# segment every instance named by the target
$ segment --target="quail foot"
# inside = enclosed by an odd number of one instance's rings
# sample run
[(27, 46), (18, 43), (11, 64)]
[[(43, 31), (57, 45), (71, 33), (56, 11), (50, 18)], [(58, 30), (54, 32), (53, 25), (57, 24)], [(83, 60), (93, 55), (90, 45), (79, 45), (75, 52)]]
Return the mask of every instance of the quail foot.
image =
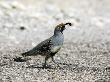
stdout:
[(69, 23), (62, 23), (58, 25), (55, 27), (55, 28), (53, 36), (52, 36), (49, 38), (43, 41), (36, 46), (32, 49), (24, 53), (22, 53), (23, 58), (24, 57), (29, 56), (35, 56), (40, 55), (45, 57), (45, 61), (43, 67), (46, 68), (47, 62), (48, 59), (51, 58), (52, 58), (52, 61), (58, 65), (55, 61), (53, 57), (54, 57), (56, 53), (60, 50), (62, 46), (64, 41), (64, 37), (63, 32), (65, 30), (65, 26), (67, 25), (71, 26), (73, 24)]

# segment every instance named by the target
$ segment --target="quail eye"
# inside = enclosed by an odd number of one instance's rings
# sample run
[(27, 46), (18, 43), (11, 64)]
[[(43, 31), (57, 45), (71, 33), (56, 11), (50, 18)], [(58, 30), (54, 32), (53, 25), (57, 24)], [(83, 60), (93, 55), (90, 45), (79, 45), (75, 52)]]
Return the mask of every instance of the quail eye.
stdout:
[(59, 30), (61, 30), (61, 27), (58, 27)]

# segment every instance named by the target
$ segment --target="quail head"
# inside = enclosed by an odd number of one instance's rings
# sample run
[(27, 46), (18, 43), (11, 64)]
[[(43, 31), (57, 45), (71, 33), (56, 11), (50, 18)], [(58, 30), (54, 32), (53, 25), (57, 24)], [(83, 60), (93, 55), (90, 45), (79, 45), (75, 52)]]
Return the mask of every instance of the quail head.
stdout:
[(38, 55), (45, 56), (45, 61), (43, 67), (45, 68), (47, 64), (48, 63), (46, 63), (49, 58), (52, 58), (52, 60), (55, 64), (56, 62), (54, 60), (54, 58), (53, 58), (55, 54), (59, 51), (62, 46), (64, 41), (64, 37), (63, 32), (65, 30), (65, 26), (67, 25), (71, 26), (73, 24), (69, 23), (62, 23), (58, 25), (55, 27), (55, 28), (53, 36), (52, 36), (49, 38), (43, 41), (36, 46), (32, 49), (24, 53), (22, 53), (22, 56), (25, 56), (23, 57), (28, 56), (37, 56)]

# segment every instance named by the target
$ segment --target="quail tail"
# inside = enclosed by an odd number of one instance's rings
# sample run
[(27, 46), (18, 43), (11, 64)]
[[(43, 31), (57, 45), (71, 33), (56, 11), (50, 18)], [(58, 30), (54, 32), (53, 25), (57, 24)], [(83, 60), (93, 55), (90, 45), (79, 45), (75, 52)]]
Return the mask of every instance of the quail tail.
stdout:
[(21, 54), (23, 57), (28, 56), (30, 56), (30, 52), (28, 51), (29, 52), (25, 52)]
[(26, 56), (27, 52), (21, 54), (23, 57)]

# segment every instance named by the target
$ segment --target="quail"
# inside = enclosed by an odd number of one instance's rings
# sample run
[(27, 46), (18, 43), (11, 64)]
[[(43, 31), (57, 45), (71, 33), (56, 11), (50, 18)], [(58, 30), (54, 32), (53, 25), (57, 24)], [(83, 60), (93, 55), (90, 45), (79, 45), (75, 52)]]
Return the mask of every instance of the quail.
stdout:
[(47, 64), (47, 60), (50, 58), (52, 58), (52, 60), (55, 64), (56, 63), (53, 57), (54, 57), (56, 53), (60, 50), (62, 46), (64, 41), (64, 37), (63, 32), (65, 30), (65, 26), (67, 25), (72, 26), (72, 23), (62, 23), (58, 25), (55, 27), (55, 28), (53, 36), (52, 36), (49, 38), (40, 43), (32, 49), (24, 53), (22, 53), (23, 58), (24, 57), (29, 56), (35, 56), (40, 55), (45, 57), (45, 61), (43, 67), (45, 68)]

